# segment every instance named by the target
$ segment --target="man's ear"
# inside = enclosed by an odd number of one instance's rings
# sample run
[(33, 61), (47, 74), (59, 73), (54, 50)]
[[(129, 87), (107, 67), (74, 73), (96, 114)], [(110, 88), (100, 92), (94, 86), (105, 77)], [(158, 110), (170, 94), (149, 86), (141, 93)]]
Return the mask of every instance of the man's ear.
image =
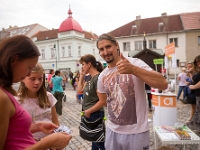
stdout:
[(118, 54), (119, 56), (120, 54), (120, 50), (118, 42), (116, 43)]
[(117, 49), (119, 56), (120, 54), (120, 49)]

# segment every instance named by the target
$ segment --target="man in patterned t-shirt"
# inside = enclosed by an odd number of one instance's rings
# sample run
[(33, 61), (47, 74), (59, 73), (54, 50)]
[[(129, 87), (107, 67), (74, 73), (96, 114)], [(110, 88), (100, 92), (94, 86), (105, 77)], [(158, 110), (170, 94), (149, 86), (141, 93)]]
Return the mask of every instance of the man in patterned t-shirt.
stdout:
[(163, 90), (167, 88), (167, 83), (164, 77), (159, 73), (153, 70), (145, 63), (141, 60), (136, 58), (124, 57), (120, 52), (119, 44), (117, 42), (114, 37), (108, 34), (104, 34), (98, 37), (97, 43), (97, 47), (99, 51), (100, 56), (106, 61), (108, 65), (99, 76), (97, 88), (99, 99), (103, 101), (107, 101), (108, 116), (108, 120), (106, 134), (105, 148), (111, 150), (131, 150), (129, 149), (148, 150), (149, 148), (149, 140), (148, 113), (147, 109), (148, 109), (146, 98), (145, 89), (145, 83), (152, 87), (157, 88)]

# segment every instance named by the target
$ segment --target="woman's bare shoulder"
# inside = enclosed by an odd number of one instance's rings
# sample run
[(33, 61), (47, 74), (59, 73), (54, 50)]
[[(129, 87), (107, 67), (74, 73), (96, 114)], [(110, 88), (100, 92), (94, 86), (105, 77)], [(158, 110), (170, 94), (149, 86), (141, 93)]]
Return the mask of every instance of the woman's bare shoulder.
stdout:
[(14, 106), (11, 101), (8, 95), (1, 89), (0, 90), (0, 115), (3, 111), (3, 115), (4, 114), (8, 113), (6, 114), (13, 114), (11, 113), (13, 110)]

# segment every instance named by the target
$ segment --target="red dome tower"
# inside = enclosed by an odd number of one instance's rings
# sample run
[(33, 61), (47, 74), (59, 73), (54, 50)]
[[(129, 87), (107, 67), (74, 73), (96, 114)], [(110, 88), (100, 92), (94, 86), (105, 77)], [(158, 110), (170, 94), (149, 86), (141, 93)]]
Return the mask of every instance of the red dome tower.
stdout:
[(69, 7), (68, 13), (69, 15), (67, 19), (62, 22), (59, 28), (58, 32), (64, 32), (74, 30), (79, 32), (83, 32), (82, 28), (78, 22), (74, 19), (72, 17), (72, 12), (70, 8)]

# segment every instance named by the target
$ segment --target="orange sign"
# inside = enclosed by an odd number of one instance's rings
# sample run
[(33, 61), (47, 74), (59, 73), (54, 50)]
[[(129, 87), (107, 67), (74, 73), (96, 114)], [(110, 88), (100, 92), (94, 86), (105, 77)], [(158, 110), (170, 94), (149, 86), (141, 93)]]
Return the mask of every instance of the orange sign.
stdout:
[(176, 96), (164, 96), (152, 95), (152, 103), (154, 106), (167, 107), (176, 107)]
[(176, 107), (176, 97), (174, 96), (160, 96), (160, 106), (163, 107)]
[(154, 95), (152, 95), (152, 103), (154, 106), (158, 106), (158, 96)]
[(165, 56), (168, 56), (175, 53), (175, 43), (173, 43), (175, 42), (171, 43), (165, 47)]

